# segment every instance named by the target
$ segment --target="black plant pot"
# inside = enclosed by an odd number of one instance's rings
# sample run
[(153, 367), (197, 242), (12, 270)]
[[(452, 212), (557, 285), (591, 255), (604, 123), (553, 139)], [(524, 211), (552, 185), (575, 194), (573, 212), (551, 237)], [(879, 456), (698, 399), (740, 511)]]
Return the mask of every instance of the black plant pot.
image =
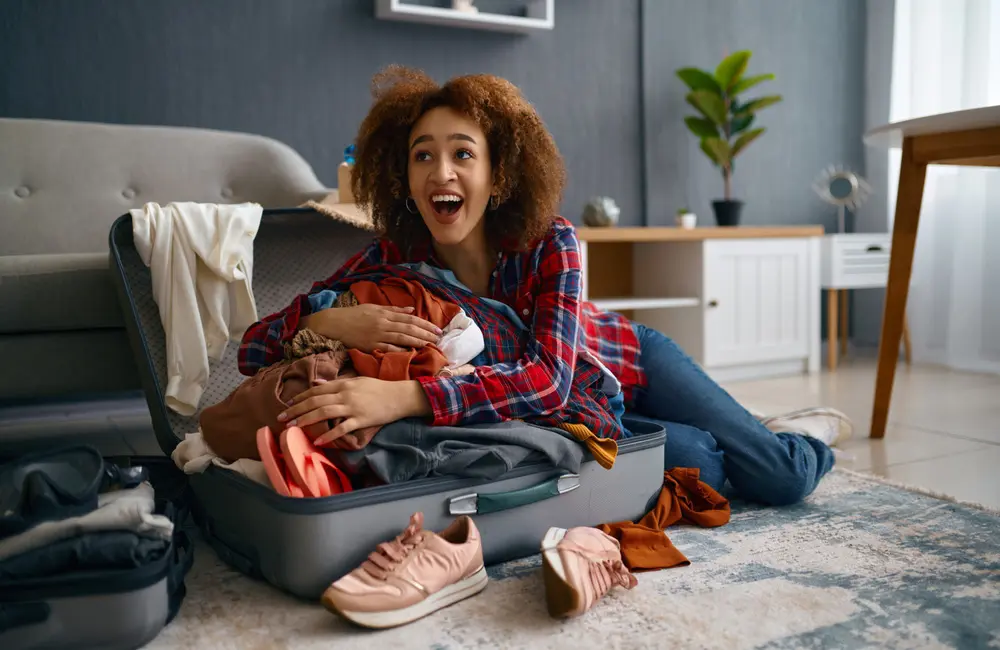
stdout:
[(741, 210), (744, 202), (736, 200), (718, 200), (712, 202), (713, 209), (718, 226), (737, 226), (739, 223)]

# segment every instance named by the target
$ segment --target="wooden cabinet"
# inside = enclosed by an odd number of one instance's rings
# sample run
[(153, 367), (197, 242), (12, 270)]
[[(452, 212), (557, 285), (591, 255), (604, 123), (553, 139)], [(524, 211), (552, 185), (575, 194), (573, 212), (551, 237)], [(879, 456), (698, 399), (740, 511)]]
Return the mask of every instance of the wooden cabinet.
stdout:
[(646, 238), (629, 241), (601, 241), (588, 238), (588, 229), (582, 229), (581, 239), (585, 254), (585, 290), (587, 298), (603, 308), (621, 312), (670, 336), (717, 380), (746, 379), (817, 371), (819, 366), (819, 333), (820, 237), (823, 231), (818, 227), (789, 228), (708, 228), (684, 231), (668, 228), (649, 228)]

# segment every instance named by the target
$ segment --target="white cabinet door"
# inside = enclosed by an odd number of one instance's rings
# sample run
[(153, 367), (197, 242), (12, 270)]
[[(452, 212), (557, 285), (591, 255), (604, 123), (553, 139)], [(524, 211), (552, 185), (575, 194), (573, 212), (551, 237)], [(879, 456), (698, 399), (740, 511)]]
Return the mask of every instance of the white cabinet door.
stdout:
[(708, 240), (704, 244), (705, 367), (719, 367), (809, 357), (809, 295), (811, 280), (809, 239), (751, 239), (747, 240)]

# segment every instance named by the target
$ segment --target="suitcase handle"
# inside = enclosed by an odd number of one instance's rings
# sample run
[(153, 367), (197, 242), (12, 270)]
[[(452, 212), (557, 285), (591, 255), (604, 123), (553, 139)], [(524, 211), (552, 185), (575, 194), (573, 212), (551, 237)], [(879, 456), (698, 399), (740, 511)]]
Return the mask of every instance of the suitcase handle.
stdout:
[(580, 479), (578, 474), (564, 474), (549, 479), (534, 486), (506, 492), (486, 493), (471, 493), (449, 498), (448, 507), (450, 515), (488, 514), (503, 511), (538, 502), (570, 492), (580, 487)]

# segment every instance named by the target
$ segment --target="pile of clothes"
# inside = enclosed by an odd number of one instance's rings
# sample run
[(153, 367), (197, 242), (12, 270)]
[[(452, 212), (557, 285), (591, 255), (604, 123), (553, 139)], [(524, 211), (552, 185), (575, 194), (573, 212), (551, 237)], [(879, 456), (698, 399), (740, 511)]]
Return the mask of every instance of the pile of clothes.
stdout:
[(223, 402), (205, 408), (200, 417), (200, 431), (188, 434), (171, 456), (179, 468), (190, 474), (202, 471), (212, 464), (240, 473), (289, 497), (324, 497), (374, 485), (394, 483), (435, 475), (445, 475), (495, 479), (527, 460), (542, 460), (567, 471), (578, 472), (585, 450), (568, 430), (519, 422), (451, 427), (433, 427), (418, 419), (404, 419), (382, 427), (362, 428), (318, 448), (313, 441), (338, 423), (332, 420), (303, 428), (283, 426), (276, 417), (289, 407), (292, 398), (319, 382), (360, 375), (389, 380), (413, 379), (423, 376), (456, 375), (471, 372), (484, 350), (483, 334), (458, 306), (435, 296), (418, 282), (390, 277), (379, 283), (359, 281), (340, 294), (325, 290), (310, 297), (316, 309), (367, 304), (414, 307), (414, 314), (442, 328), (441, 340), (418, 350), (365, 353), (303, 328), (285, 347), (285, 360), (264, 369), (242, 383)]
[(97, 450), (85, 445), (31, 454), (0, 466), (0, 589), (7, 585), (54, 576), (66, 577), (74, 573), (137, 568), (160, 560), (170, 551), (174, 528), (172, 508), (169, 504), (157, 509), (147, 470), (141, 467), (124, 468), (103, 459)]

